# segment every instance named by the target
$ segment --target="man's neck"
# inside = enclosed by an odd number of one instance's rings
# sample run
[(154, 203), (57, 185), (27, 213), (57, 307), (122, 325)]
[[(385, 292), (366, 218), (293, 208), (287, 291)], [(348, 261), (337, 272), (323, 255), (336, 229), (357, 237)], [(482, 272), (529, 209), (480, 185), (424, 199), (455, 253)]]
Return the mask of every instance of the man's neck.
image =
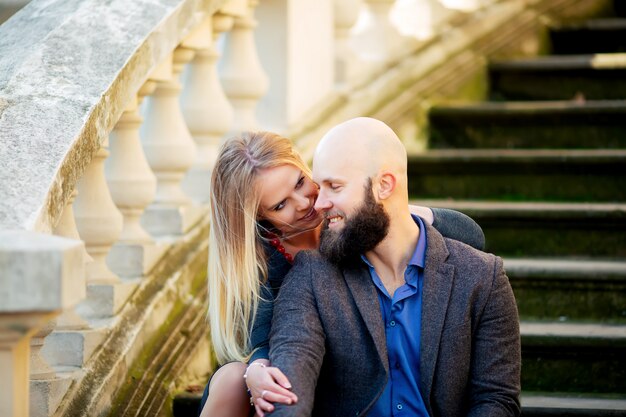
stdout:
[(405, 283), (404, 273), (408, 263), (414, 252), (418, 241), (420, 230), (408, 211), (399, 215), (391, 217), (389, 232), (385, 238), (373, 250), (366, 253), (365, 256), (372, 265), (391, 296), (395, 290)]

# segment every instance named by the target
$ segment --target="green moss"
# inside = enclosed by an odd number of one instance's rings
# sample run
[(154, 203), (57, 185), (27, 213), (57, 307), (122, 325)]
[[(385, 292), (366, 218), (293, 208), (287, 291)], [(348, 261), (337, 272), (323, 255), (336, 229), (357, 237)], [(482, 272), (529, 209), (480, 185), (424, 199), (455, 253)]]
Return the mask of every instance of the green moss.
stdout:
[(481, 66), (480, 70), (475, 71), (469, 79), (461, 85), (459, 89), (451, 96), (458, 100), (477, 101), (486, 99), (488, 92), (488, 79), (485, 72)]
[[(116, 396), (109, 416), (121, 415), (124, 408), (128, 406), (142, 379), (146, 379), (146, 373), (149, 371), (148, 380), (153, 380), (157, 377), (156, 373), (160, 371), (160, 367), (155, 368), (151, 366), (156, 357), (163, 347), (163, 343), (172, 333), (190, 307), (190, 300), (180, 298), (175, 301), (166, 317), (165, 321), (161, 324), (154, 334), (143, 347), (139, 355), (130, 368), (125, 382)], [(207, 276), (205, 262), (200, 261), (198, 265), (191, 265), (198, 267), (196, 272), (190, 284), (190, 296), (204, 298)], [(170, 384), (177, 375), (166, 375), (161, 382), (161, 389), (167, 392)], [(171, 415), (172, 393), (167, 393), (171, 400), (166, 402), (168, 407), (164, 415)], [(181, 334), (188, 336), (190, 332), (182, 330)]]

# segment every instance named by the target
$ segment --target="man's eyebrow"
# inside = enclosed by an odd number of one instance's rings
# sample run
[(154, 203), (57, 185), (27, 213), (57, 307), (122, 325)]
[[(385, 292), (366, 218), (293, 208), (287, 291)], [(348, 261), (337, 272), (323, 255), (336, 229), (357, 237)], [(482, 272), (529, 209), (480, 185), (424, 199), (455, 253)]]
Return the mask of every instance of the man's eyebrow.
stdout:
[(342, 183), (346, 182), (342, 179), (337, 177), (329, 177), (319, 181), (322, 183), (328, 184), (331, 183)]

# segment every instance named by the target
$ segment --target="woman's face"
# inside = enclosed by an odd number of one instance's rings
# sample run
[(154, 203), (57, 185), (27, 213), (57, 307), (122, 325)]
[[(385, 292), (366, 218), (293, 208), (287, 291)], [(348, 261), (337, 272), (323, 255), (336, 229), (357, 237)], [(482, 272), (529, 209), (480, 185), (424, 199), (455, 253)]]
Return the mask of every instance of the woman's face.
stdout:
[(266, 220), (270, 222), (281, 231), (283, 235), (287, 237), (293, 233), (317, 227), (322, 222), (322, 216), (314, 208), (318, 193), (318, 188), (308, 176), (298, 168), (292, 165), (283, 165), (277, 167), (265, 169), (260, 172), (257, 182), (260, 187), (260, 199), (259, 216), (261, 220)]

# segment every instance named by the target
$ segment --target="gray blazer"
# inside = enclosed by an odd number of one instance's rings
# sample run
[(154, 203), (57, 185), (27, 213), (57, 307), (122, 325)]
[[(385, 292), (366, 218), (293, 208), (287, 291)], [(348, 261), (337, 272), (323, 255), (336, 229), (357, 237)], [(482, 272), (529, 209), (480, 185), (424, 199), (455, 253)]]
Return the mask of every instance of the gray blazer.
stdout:
[[(521, 359), (518, 315), (513, 293), (500, 258), (476, 250), (462, 243), (444, 238), (432, 226), (426, 226), (427, 246), (421, 323), (420, 390), (430, 415), (445, 417), (468, 416), (518, 416), (520, 412), (519, 400)], [(270, 341), (270, 361), (286, 374), (300, 400), (291, 406), (277, 405), (271, 417), (290, 416), (364, 416), (383, 391), (389, 374), (385, 332), (375, 287), (365, 265), (340, 269), (326, 261), (316, 252), (302, 252), (296, 258), (295, 264), (283, 283), (275, 304)]]

